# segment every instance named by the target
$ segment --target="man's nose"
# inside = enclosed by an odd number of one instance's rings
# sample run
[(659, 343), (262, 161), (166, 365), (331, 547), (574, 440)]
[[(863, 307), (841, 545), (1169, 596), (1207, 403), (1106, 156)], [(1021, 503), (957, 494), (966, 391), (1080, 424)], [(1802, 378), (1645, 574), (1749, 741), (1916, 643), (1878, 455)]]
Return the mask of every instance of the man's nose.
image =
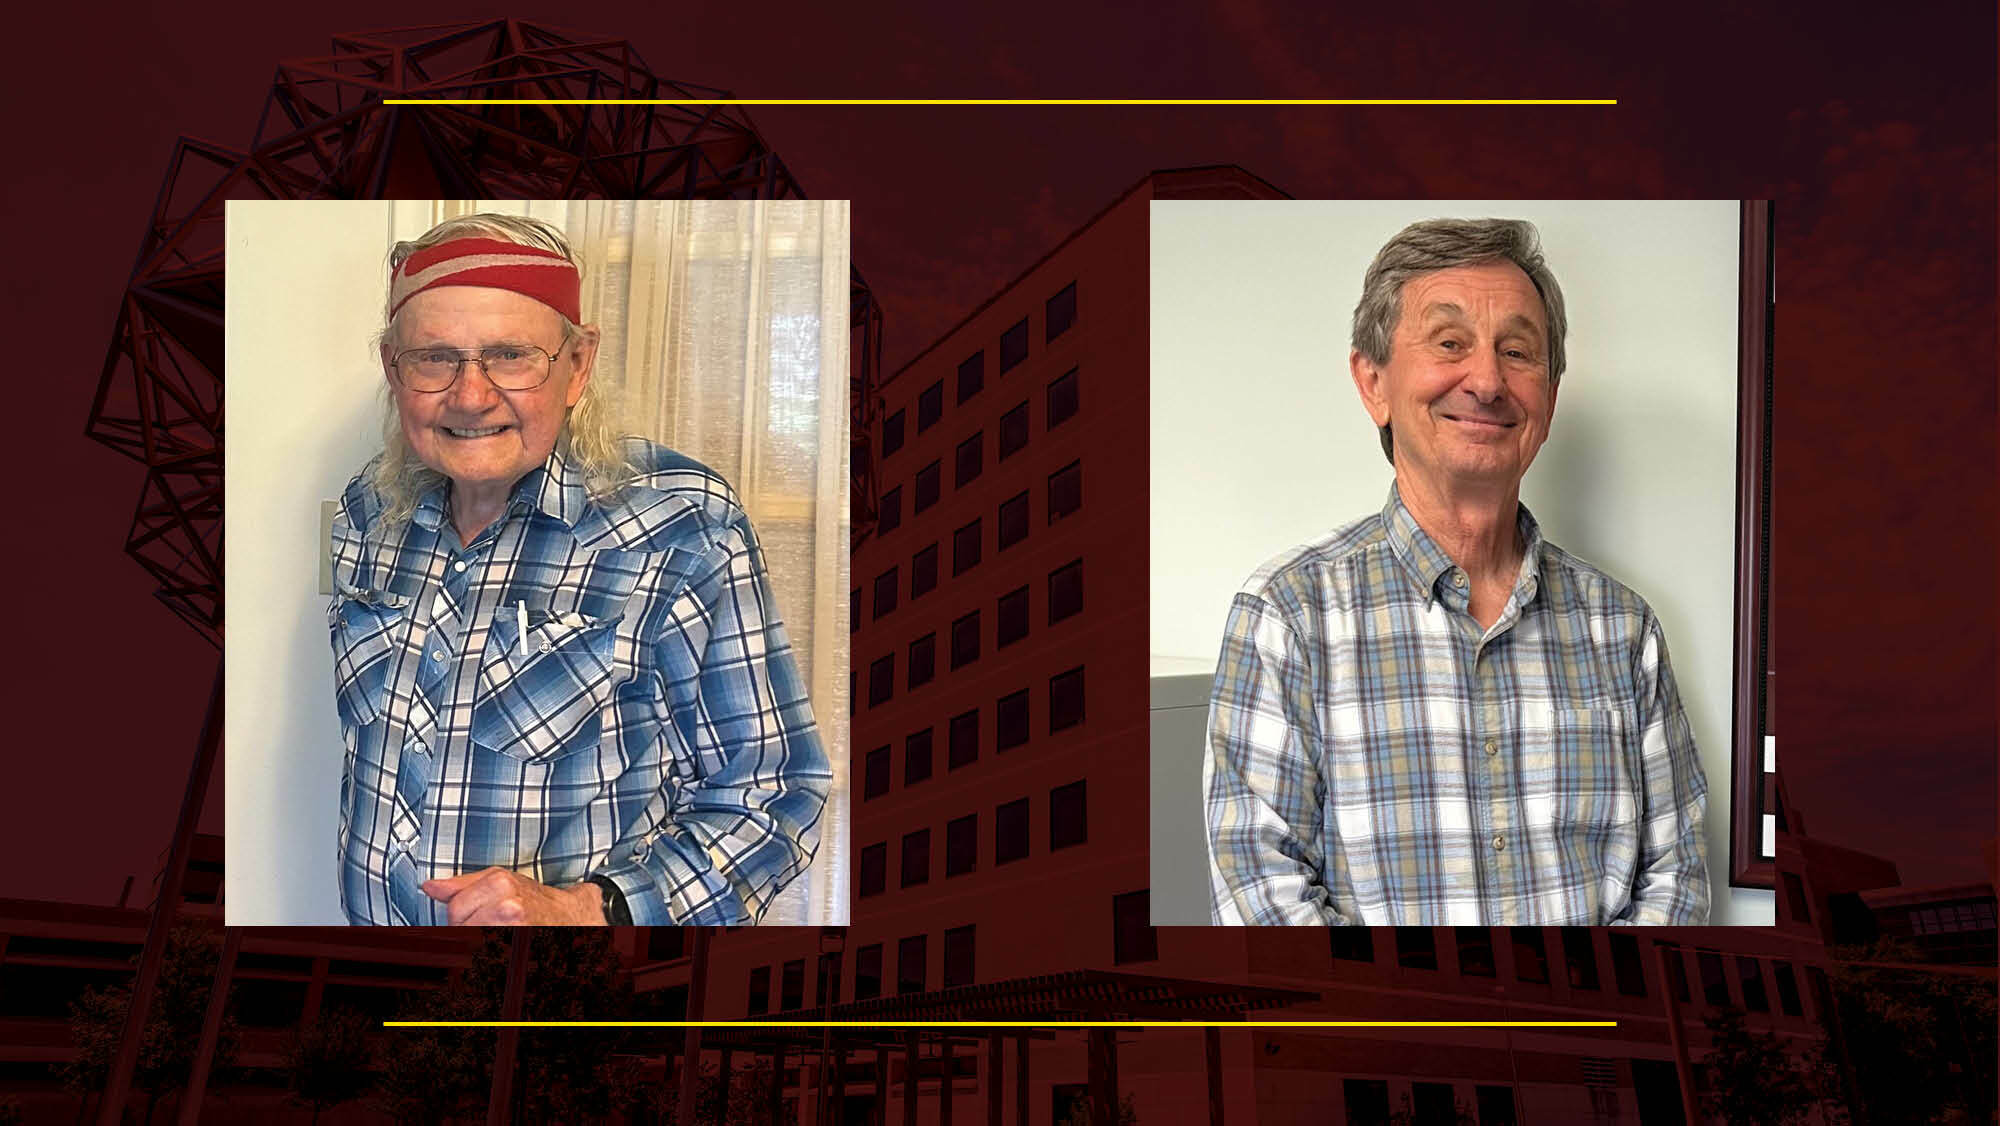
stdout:
[(1464, 368), (1460, 386), (1482, 403), (1493, 403), (1504, 394), (1505, 386), (1498, 357), (1491, 349), (1474, 349)]
[(501, 399), (498, 390), (487, 375), (481, 363), (474, 359), (463, 363), (458, 377), (446, 394), (451, 407), (464, 413), (478, 413), (488, 409)]

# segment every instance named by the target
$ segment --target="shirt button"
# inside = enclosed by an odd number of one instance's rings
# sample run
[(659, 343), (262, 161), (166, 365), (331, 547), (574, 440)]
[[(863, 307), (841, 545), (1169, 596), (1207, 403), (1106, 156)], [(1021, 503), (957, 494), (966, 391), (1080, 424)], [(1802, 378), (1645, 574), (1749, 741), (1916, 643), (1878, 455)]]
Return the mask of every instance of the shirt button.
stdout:
[(1452, 580), (1454, 587), (1463, 588), (1467, 585), (1467, 578), (1463, 571), (1454, 570)]
[(1489, 739), (1484, 742), (1484, 752), (1489, 756), (1497, 754), (1498, 748), (1497, 741)]
[(431, 655), (433, 660), (442, 664), (446, 659), (446, 654), (441, 650), (434, 650)]
[(454, 562), (454, 569), (459, 572), (464, 572), (467, 568), (467, 563), (462, 560)]
[(421, 755), (426, 755), (430, 752), (427, 744), (420, 738), (412, 741), (412, 749), (417, 753)]
[(1504, 851), (1505, 843), (1504, 837), (1496, 834), (1492, 840), (1492, 846), (1495, 851)]
[(538, 651), (545, 654), (551, 652), (553, 648), (552, 642), (544, 640), (539, 643)]

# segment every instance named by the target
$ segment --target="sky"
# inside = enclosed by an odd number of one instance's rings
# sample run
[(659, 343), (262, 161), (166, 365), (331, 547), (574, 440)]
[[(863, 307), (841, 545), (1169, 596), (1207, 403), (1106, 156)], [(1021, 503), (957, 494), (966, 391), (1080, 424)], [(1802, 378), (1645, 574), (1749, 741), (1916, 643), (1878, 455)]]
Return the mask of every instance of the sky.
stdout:
[[(753, 120), (811, 196), (853, 199), (854, 259), (884, 308), (892, 372), (1151, 169), (1234, 162), (1299, 197), (1774, 197), (1780, 234), (1773, 575), (1779, 731), (1792, 798), (1817, 835), (1897, 860), (1908, 883), (1987, 878), (1982, 852), (1995, 830), (1995, 106), (1992, 10), (1918, 20), (1804, 24), (1745, 2), (1670, 23), (1638, 3), (1566, 4), (1538, 11), (1430, 8), (1422, 27), (1392, 25), (1395, 9), (1222, 2), (1100, 10), (1047, 2), (981, 11), (912, 3), (864, 15), (855, 6), (569, 5), (550, 24), (630, 42), (655, 74), (755, 97), (1616, 97), (1618, 107), (1191, 108), (757, 108)], [(129, 873), (147, 881), (167, 846), (217, 654), (152, 599), (148, 577), (120, 551), (142, 483), (140, 467), (81, 437), (124, 283), (176, 137), (247, 145), (279, 60), (325, 53), (335, 33), (463, 18), (410, 3), (266, 6), (254, 20), (158, 3), (80, 27), (45, 5), (18, 28), (13, 87), (42, 95), (9, 101), (5, 196), (23, 264), (3, 277), (23, 389), (20, 466), (36, 484), (14, 490), (33, 514), (4, 563), (17, 606), (18, 773), (0, 843), (17, 860), (0, 873), (0, 894), (110, 903)], [(207, 802), (204, 828), (220, 830), (220, 785)]]

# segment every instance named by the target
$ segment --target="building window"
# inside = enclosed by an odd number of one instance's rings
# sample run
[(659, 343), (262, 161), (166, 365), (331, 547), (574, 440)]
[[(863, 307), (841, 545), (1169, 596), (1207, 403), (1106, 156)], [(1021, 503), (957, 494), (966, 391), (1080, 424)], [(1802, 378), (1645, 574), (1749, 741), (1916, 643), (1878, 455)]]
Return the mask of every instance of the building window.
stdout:
[(1086, 781), (1080, 780), (1050, 790), (1049, 835), (1049, 847), (1051, 851), (1085, 843), (1087, 839), (1087, 812)]
[(933, 543), (915, 554), (912, 558), (911, 587), (910, 596), (913, 600), (935, 588), (937, 581), (938, 545)]
[(1711, 1006), (1722, 1007), (1731, 1004), (1725, 967), (1720, 954), (1706, 951), (1697, 952), (1697, 962), (1702, 982), (1705, 1003)]
[[(686, 928), (675, 926), (657, 926), (648, 928), (647, 958), (654, 961), (672, 961), (687, 956), (686, 941)], [(291, 1023), (288, 1015), (286, 1023)]]
[(819, 958), (815, 982), (816, 1005), (822, 1007), (840, 1002), (840, 986), (842, 954), (838, 951), (822, 953)]
[(1334, 959), (1339, 960), (1372, 963), (1374, 959), (1374, 933), (1372, 927), (1360, 926), (1334, 926), (1328, 928), (1331, 954)]
[(1083, 607), (1082, 559), (1077, 559), (1050, 573), (1048, 577), (1048, 622), (1052, 625), (1080, 612)]
[(865, 946), (857, 949), (854, 1000), (860, 1000), (879, 997), (881, 993), (883, 949), (880, 943)]
[(1769, 1013), (1768, 996), (1765, 987), (1760, 963), (1756, 958), (1739, 955), (1736, 959), (1738, 968), (1739, 984), (1744, 1000), (1743, 1008), (1749, 1012)]
[(941, 416), (943, 399), (943, 385), (941, 380), (932, 384), (921, 393), (918, 400), (917, 431), (919, 435), (938, 422)]
[(771, 970), (769, 966), (760, 966), (751, 971), (749, 981), (748, 1009), (749, 1015), (760, 1015), (769, 1012)]
[(1005, 413), (1000, 420), (998, 435), (998, 459), (1003, 461), (1026, 446), (1029, 439), (1028, 403), (1023, 401)]
[(855, 588), (851, 590), (850, 605), (850, 633), (858, 631), (861, 618), (862, 592), (860, 588)]
[(886, 888), (886, 841), (865, 846), (861, 851), (858, 878), (858, 896), (864, 898), (883, 893)]
[(976, 708), (953, 717), (949, 726), (948, 751), (948, 769), (956, 769), (977, 761), (979, 750), (979, 714)]
[(1085, 693), (1084, 668), (1079, 666), (1050, 678), (1049, 730), (1052, 734), (1081, 723), (1085, 716)]
[(1568, 983), (1572, 989), (1598, 990), (1600, 986), (1591, 929), (1581, 927), (1564, 927), (1561, 931)]
[(1455, 931), (1457, 944), (1460, 973), (1466, 976), (1495, 977), (1496, 971), (1490, 929), (1483, 927), (1456, 927)]
[(998, 550), (1004, 550), (1025, 538), (1029, 527), (1029, 506), (1028, 493), (1023, 492), (1000, 504), (998, 520)]
[(952, 574), (956, 577), (979, 563), (981, 559), (981, 521), (976, 519), (955, 531), (953, 539), (954, 548), (953, 569)]
[(1407, 969), (1437, 970), (1438, 966), (1436, 931), (1429, 926), (1403, 926), (1396, 928), (1397, 965)]
[(947, 822), (946, 878), (975, 871), (977, 864), (977, 841), (978, 823), (976, 814), (969, 814)]
[(940, 462), (935, 460), (918, 471), (915, 482), (915, 492), (912, 509), (913, 514), (922, 512), (936, 503), (940, 495)]
[(1782, 876), (1789, 912), (1793, 921), (1803, 923), (1811, 923), (1811, 912), (1803, 881), (1797, 873), (1785, 872)]
[(877, 528), (879, 534), (886, 534), (899, 527), (901, 514), (901, 487), (897, 486), (882, 494), (879, 508)]
[(1800, 996), (1792, 965), (1788, 961), (1773, 961), (1773, 967), (1781, 1010), (1786, 1016), (1803, 1016)]
[(1080, 396), (1077, 369), (1072, 369), (1049, 384), (1046, 391), (1046, 429), (1052, 429), (1072, 417), (1079, 408)]
[(1647, 995), (1643, 965), (1641, 959), (1637, 939), (1632, 936), (1614, 932), (1608, 935), (1614, 970), (1614, 978), (1619, 993), (1626, 996), (1643, 997)]
[(1342, 1081), (1345, 1121), (1350, 1126), (1387, 1126), (1391, 1122), (1388, 1085), (1386, 1080), (1348, 1078)]
[(1072, 282), (1045, 301), (1045, 341), (1053, 341), (1072, 326), (1076, 318), (1077, 306), (1076, 283)]
[(1515, 978), (1522, 982), (1536, 984), (1548, 984), (1549, 977), (1544, 933), (1540, 927), (1528, 926), (1511, 927), (1511, 939), (1515, 961)]
[(1048, 479), (1048, 523), (1052, 524), (1081, 508), (1082, 500), (1081, 469), (1079, 460), (1051, 474)]
[(925, 635), (910, 643), (908, 651), (907, 688), (912, 690), (926, 683), (934, 677), (935, 633)]
[(869, 751), (866, 756), (864, 774), (864, 800), (871, 799), (887, 793), (890, 787), (890, 748), (886, 745)]
[(1024, 586), (1004, 595), (999, 599), (996, 632), (996, 648), (1001, 648), (1026, 636), (1028, 632), (1029, 602), (1028, 588)]
[(905, 429), (905, 410), (899, 409), (883, 420), (882, 456), (885, 458), (899, 450), (904, 445)]
[(804, 961), (800, 959), (787, 962), (782, 966), (781, 983), (781, 1011), (793, 1011), (803, 1007), (803, 993)]
[(1003, 333), (1000, 340), (999, 371), (1003, 374), (1027, 359), (1029, 349), (1028, 332), (1028, 321), (1025, 317)]
[(951, 632), (951, 668), (956, 669), (977, 659), (980, 654), (980, 634), (979, 611), (974, 611), (954, 621)]
[(900, 886), (906, 888), (928, 883), (930, 837), (928, 828), (904, 834), (902, 840), (900, 878)]
[(933, 742), (932, 729), (927, 727), (906, 737), (904, 783), (906, 787), (924, 781), (932, 775), (932, 750)]
[(893, 697), (894, 663), (893, 653), (878, 659), (870, 664), (869, 703), (871, 707), (882, 705)]
[(1029, 799), (1021, 798), (997, 807), (995, 814), (995, 866), (1024, 858), (1029, 854)]
[(1684, 954), (1678, 947), (1663, 947), (1662, 951), (1664, 963), (1666, 967), (1667, 987), (1673, 991), (1673, 995), (1682, 1003), (1691, 1003), (1691, 996)]
[(892, 567), (877, 576), (873, 585), (873, 619), (878, 620), (895, 609), (897, 605), (898, 589), (898, 568)]
[(1474, 1088), (1479, 1126), (1518, 1126), (1512, 1088), (1503, 1086), (1478, 1085)]
[(980, 476), (983, 469), (983, 433), (976, 433), (957, 446), (955, 454), (955, 488), (961, 488)]
[(921, 992), (926, 988), (926, 970), (927, 948), (926, 936), (918, 935), (901, 939), (898, 947), (897, 994)]
[(1114, 935), (1114, 965), (1156, 961), (1158, 957), (1157, 931), (1150, 923), (1150, 903), (1149, 888), (1114, 896), (1112, 902)]
[(962, 404), (983, 388), (984, 368), (983, 349), (975, 352), (960, 364), (957, 371), (956, 402)]
[(943, 937), (943, 975), (942, 986), (946, 988), (972, 984), (975, 979), (975, 928), (972, 924), (946, 930)]
[(1002, 752), (1027, 742), (1029, 729), (1029, 692), (1024, 689), (999, 699), (996, 706), (996, 750)]

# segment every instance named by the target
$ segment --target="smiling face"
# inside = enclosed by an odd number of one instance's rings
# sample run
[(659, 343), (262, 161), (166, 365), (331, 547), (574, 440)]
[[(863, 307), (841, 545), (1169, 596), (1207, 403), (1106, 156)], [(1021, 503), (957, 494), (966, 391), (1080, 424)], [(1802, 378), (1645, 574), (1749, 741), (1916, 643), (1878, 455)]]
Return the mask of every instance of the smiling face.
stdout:
[(1392, 427), (1398, 479), (1410, 476), (1438, 496), (1516, 489), (1548, 433), (1557, 395), (1550, 377), (1547, 319), (1543, 303), (1527, 274), (1510, 262), (1497, 262), (1421, 274), (1404, 285), (1387, 363), (1379, 365), (1357, 350), (1349, 356), (1352, 375), (1375, 425)]
[[(474, 286), (446, 286), (419, 292), (399, 311), (384, 350), (384, 363), (403, 434), (414, 454), (427, 466), (451, 479), (459, 500), (501, 497), (523, 476), (541, 466), (554, 450), (569, 408), (576, 404), (590, 377), (596, 347), (587, 333), (565, 342), (562, 316), (549, 306), (513, 291)], [(503, 390), (493, 385), (476, 363), (468, 362), (451, 388), (430, 394), (404, 388), (390, 369), (390, 356), (409, 347), (439, 347), (471, 351), (506, 344), (534, 346), (556, 354), (548, 381), (528, 391)]]

